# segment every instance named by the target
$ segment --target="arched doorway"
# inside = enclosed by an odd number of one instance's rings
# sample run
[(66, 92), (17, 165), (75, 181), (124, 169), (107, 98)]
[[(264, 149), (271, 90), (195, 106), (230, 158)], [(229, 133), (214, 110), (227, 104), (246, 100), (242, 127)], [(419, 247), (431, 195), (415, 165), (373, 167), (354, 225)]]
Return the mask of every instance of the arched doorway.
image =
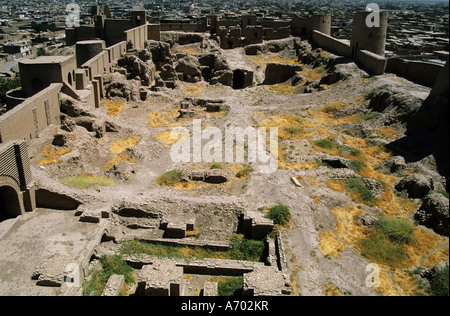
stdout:
[(68, 82), (71, 86), (72, 84), (72, 75), (70, 71), (68, 74)]
[(21, 210), (21, 206), (18, 193), (13, 187), (6, 185), (2, 185), (4, 186), (0, 186), (0, 222), (10, 218), (14, 218), (22, 214)]

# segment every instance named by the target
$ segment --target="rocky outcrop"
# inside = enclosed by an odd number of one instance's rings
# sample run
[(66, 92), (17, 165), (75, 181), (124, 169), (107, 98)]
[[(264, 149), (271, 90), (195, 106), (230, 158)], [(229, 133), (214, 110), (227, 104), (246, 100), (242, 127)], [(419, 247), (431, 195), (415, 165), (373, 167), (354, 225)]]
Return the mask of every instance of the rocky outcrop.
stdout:
[(223, 55), (217, 51), (216, 52), (207, 54), (199, 55), (198, 59), (201, 66), (203, 78), (208, 81), (213, 85), (219, 83), (228, 86), (232, 86), (233, 73)]
[(385, 173), (390, 173), (394, 174), (401, 173), (405, 171), (406, 171), (407, 167), (404, 157), (400, 156), (395, 156), (387, 159), (378, 167), (378, 171), (379, 170)]
[(410, 118), (407, 123), (406, 137), (394, 144), (395, 146), (408, 151), (414, 155), (411, 159), (418, 160), (428, 156), (432, 155), (435, 161), (440, 174), (448, 179), (449, 173), (449, 138), (450, 134), (448, 121), (449, 113), (449, 67), (448, 60), (436, 81), (435, 85), (429, 95), (425, 100)]
[(416, 213), (415, 212), (414, 218), (421, 224), (433, 229), (437, 233), (442, 235), (449, 236), (449, 201), (446, 197), (439, 193), (433, 193), (425, 197), (422, 205)]
[(193, 83), (198, 82), (202, 80), (201, 64), (199, 62), (198, 58), (191, 55), (187, 55), (176, 62), (175, 68), (177, 72), (182, 74), (182, 80), (187, 82), (191, 82)]
[(405, 191), (409, 198), (424, 198), (430, 191), (434, 189), (433, 179), (425, 175), (417, 174), (412, 174), (407, 176), (395, 185), (395, 189), (400, 192)]
[(421, 106), (423, 102), (423, 99), (412, 94), (408, 91), (399, 89), (386, 84), (379, 87), (370, 92), (368, 96), (370, 100), (369, 108), (374, 111), (382, 114), (385, 125), (390, 125), (398, 123), (407, 123), (413, 116)]
[(144, 47), (150, 52), (152, 56), (152, 60), (155, 65), (157, 70), (161, 70), (162, 66), (166, 64), (171, 64), (174, 62), (174, 58), (171, 53), (170, 50), (170, 44), (164, 42), (158, 41), (150, 40), (145, 42)]
[(126, 55), (118, 60), (118, 66), (126, 69), (127, 73), (127, 79), (133, 79), (140, 80), (142, 85), (149, 86), (155, 79), (156, 69), (155, 65), (151, 59), (151, 53), (145, 50), (141, 50), (140, 55), (148, 61), (143, 61), (138, 57), (134, 55)]
[(268, 85), (280, 83), (284, 82), (295, 76), (297, 71), (302, 71), (302, 67), (299, 65), (293, 65), (278, 63), (268, 63), (266, 68), (264, 84), (268, 84)]
[(133, 101), (138, 101), (140, 98), (139, 81), (133, 80), (127, 80), (126, 76), (118, 73), (112, 73), (114, 74), (105, 75), (103, 79), (104, 81), (104, 86), (105, 90), (106, 98), (111, 98), (118, 97), (126, 99), (128, 101), (132, 100)]
[(88, 109), (84, 108), (78, 101), (71, 97), (65, 94), (61, 93), (60, 100), (60, 104), (61, 112), (71, 117), (90, 116), (92, 116)]

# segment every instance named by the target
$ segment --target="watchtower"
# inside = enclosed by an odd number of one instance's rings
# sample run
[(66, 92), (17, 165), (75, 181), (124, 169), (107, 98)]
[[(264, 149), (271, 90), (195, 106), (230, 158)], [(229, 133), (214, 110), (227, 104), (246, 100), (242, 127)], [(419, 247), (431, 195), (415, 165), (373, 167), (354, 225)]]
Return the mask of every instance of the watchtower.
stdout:
[[(384, 57), (386, 40), (388, 17), (388, 13), (379, 11), (375, 12), (367, 11), (355, 13), (352, 30), (351, 43), (352, 57), (356, 57), (359, 50), (366, 50)], [(370, 13), (371, 14), (379, 14), (379, 25), (372, 26), (372, 23), (368, 23)]]

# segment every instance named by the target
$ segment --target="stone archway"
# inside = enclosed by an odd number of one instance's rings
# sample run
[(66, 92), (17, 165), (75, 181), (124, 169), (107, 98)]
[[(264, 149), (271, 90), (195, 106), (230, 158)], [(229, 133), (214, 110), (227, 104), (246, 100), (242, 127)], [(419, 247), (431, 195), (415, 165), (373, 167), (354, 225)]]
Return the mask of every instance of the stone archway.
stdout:
[(17, 217), (23, 213), (23, 205), (21, 202), (21, 196), (20, 191), (17, 191), (17, 189), (9, 185), (5, 185), (0, 182), (0, 222), (8, 219)]

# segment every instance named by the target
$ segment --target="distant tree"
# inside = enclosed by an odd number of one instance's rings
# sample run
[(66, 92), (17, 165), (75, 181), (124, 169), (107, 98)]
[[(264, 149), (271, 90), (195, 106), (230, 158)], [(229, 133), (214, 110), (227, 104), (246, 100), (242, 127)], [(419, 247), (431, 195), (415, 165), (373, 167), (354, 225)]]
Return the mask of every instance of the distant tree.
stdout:
[(5, 104), (6, 98), (6, 93), (10, 90), (17, 88), (21, 86), (21, 81), (19, 77), (15, 77), (11, 78), (0, 78), (0, 103), (1, 105)]
[(43, 48), (39, 48), (36, 53), (36, 56), (46, 56), (47, 54), (47, 53)]

